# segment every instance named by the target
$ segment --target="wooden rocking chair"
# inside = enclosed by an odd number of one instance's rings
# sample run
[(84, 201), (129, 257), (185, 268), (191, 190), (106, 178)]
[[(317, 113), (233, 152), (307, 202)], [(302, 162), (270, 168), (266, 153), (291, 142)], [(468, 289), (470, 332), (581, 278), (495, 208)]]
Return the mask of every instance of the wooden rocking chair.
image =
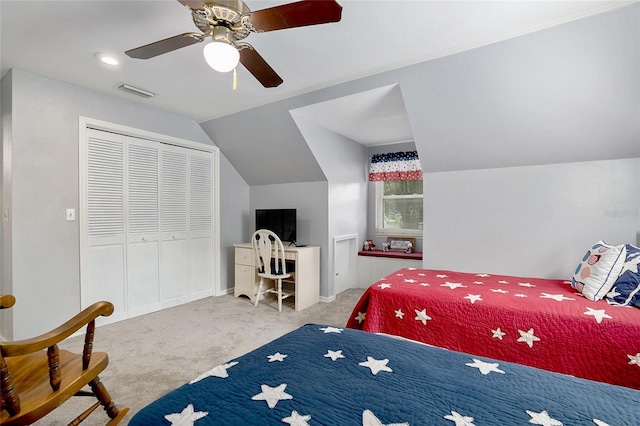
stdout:
[[(99, 400), (68, 424), (78, 425), (101, 404), (110, 418), (108, 425), (118, 424), (130, 409), (118, 409), (98, 376), (108, 365), (108, 354), (101, 352), (92, 353), (96, 317), (112, 315), (114, 308), (111, 303), (102, 301), (95, 303), (84, 310), (59, 327), (38, 337), (12, 342), (0, 342), (1, 405), (0, 422), (3, 426), (16, 425), (28, 425), (45, 416), (73, 396), (94, 396)], [(83, 354), (77, 354), (64, 350), (59, 350), (56, 345), (86, 325), (86, 330)], [(1, 295), (0, 300), (0, 309), (8, 308), (14, 305), (16, 299), (10, 295)], [(82, 390), (87, 384), (91, 387), (92, 392)]]

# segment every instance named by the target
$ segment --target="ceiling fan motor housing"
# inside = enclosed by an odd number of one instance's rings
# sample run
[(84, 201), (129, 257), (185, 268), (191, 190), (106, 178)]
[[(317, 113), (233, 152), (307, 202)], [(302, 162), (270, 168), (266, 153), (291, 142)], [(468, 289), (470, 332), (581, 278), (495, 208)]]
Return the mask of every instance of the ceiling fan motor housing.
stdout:
[(241, 40), (247, 37), (250, 33), (249, 29), (243, 25), (242, 18), (243, 16), (251, 11), (241, 0), (220, 0), (216, 2), (203, 2), (203, 9), (196, 9), (192, 10), (192, 15), (194, 23), (203, 33), (211, 33), (214, 41), (224, 41), (231, 44), (235, 41)]
[(233, 32), (229, 28), (222, 26), (215, 26), (212, 31), (212, 40), (215, 42), (223, 42), (228, 44), (232, 44), (233, 38)]

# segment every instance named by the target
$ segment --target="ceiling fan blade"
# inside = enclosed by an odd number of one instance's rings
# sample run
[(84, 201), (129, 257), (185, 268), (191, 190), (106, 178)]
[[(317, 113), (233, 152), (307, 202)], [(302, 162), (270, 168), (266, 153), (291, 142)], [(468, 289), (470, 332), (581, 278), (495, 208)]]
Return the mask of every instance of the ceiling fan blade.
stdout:
[(256, 11), (248, 13), (248, 21), (253, 26), (256, 31), (261, 32), (271, 31), (340, 21), (341, 17), (342, 6), (335, 1), (331, 0), (304, 0), (301, 1)]
[(186, 33), (178, 35), (129, 50), (124, 53), (130, 57), (140, 59), (147, 59), (203, 41), (202, 34), (196, 33)]
[(191, 9), (196, 9), (194, 10), (203, 9), (203, 2), (200, 0), (178, 0), (181, 4)]
[(246, 43), (239, 44), (240, 61), (245, 68), (265, 87), (277, 87), (283, 82), (282, 78), (272, 69), (255, 49), (250, 45)]

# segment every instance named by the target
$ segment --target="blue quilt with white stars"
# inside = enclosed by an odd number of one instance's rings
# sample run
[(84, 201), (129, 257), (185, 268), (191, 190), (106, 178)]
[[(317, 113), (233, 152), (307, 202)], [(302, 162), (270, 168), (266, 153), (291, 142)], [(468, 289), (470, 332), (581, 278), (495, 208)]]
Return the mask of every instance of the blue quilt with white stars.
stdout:
[(135, 414), (128, 425), (282, 425), (381, 426), (422, 425), (475, 426), (498, 425), (542, 425), (549, 426), (572, 425), (621, 426), (640, 425), (640, 391), (448, 350), (387, 336), (317, 324), (307, 324), (245, 355), (215, 367), (188, 383), (162, 397)]

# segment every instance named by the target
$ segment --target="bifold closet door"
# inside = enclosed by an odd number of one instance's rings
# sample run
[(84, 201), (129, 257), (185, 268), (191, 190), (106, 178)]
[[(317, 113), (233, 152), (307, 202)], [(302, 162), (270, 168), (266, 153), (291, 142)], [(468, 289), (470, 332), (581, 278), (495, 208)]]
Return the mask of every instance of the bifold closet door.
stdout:
[(189, 277), (188, 297), (190, 301), (213, 295), (214, 272), (212, 259), (214, 255), (213, 250), (213, 178), (212, 174), (213, 156), (211, 152), (193, 150), (189, 152)]
[(85, 227), (81, 233), (87, 236), (88, 245), (83, 248), (85, 255), (81, 300), (84, 307), (98, 300), (110, 300), (117, 310), (106, 322), (114, 322), (212, 295), (214, 278), (213, 215), (214, 190), (213, 173), (213, 153), (87, 128), (88, 140), (86, 172), (86, 187), (88, 232)]
[(160, 220), (159, 209), (159, 176), (160, 144), (153, 142), (127, 137), (127, 164), (125, 179), (127, 186), (126, 208), (127, 216), (127, 296), (129, 317), (145, 314), (160, 309), (160, 237), (159, 224)]
[(107, 300), (113, 303), (115, 310), (109, 318), (109, 323), (128, 318), (127, 308), (126, 277), (127, 273), (126, 256), (127, 251), (125, 219), (125, 189), (126, 137), (105, 132), (89, 129), (87, 143), (87, 169), (86, 174), (87, 198), (86, 215), (88, 244), (85, 261), (87, 282), (82, 287), (85, 294), (81, 295), (84, 308), (94, 301)]
[(188, 149), (172, 146), (164, 146), (162, 153), (161, 189), (162, 269), (162, 277), (161, 294), (163, 308), (187, 302), (188, 268), (189, 257), (188, 234), (188, 181), (187, 177)]

